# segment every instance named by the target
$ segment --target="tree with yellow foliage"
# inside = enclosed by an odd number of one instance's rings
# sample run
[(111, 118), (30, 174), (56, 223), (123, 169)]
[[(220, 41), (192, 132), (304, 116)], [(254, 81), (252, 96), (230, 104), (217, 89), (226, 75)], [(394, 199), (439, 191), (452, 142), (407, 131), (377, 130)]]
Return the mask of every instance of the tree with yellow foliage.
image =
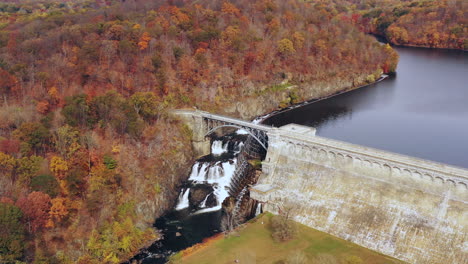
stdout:
[(51, 171), (55, 174), (56, 177), (62, 180), (63, 179), (64, 179), (66, 173), (69, 169), (69, 167), (67, 161), (57, 156), (55, 156), (51, 158), (49, 166)]
[(292, 41), (286, 38), (283, 39), (279, 41), (278, 42), (278, 51), (283, 55), (287, 55), (296, 52), (294, 45)]
[(6, 175), (11, 174), (16, 165), (16, 159), (13, 157), (9, 155), (2, 152), (0, 152), (0, 173)]

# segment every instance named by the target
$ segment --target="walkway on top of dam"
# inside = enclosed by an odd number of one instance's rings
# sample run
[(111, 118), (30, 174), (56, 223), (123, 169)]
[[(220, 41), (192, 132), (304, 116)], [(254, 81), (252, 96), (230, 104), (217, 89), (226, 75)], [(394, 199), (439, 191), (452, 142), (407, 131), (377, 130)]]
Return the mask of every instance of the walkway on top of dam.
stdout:
[[(179, 115), (187, 115), (200, 118), (206, 121), (213, 121), (221, 123), (232, 124), (242, 128), (246, 128), (267, 134), (269, 138), (274, 137), (281, 137), (292, 144), (299, 144), (306, 147), (324, 151), (333, 155), (340, 155), (344, 157), (350, 157), (363, 161), (408, 171), (414, 173), (419, 173), (421, 176), (426, 175), (433, 179), (440, 178), (445, 182), (451, 182), (454, 184), (463, 184), (467, 189), (468, 181), (468, 169), (418, 158), (367, 147), (333, 139), (316, 136), (314, 128), (295, 124), (290, 124), (279, 128), (260, 124), (256, 124), (251, 122), (198, 110), (173, 110), (172, 113)], [(204, 135), (214, 127), (205, 127)]]

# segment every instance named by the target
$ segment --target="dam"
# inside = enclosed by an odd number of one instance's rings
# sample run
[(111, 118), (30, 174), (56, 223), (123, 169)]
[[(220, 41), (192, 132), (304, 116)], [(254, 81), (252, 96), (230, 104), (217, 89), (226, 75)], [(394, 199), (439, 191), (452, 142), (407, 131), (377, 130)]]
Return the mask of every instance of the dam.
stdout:
[(425, 263), (429, 264), (444, 263), (462, 264), (468, 261), (467, 225), (468, 221), (468, 170), (443, 164), (316, 136), (314, 128), (291, 124), (278, 128), (261, 125), (198, 111), (177, 111), (177, 115), (186, 122), (193, 131), (194, 145), (201, 155), (210, 142), (204, 139), (207, 132), (217, 125), (229, 124), (265, 132), (268, 140), (266, 157), (262, 163), (262, 172), (257, 183), (250, 187), (250, 197), (262, 203), (263, 210), (278, 214), (287, 211), (298, 222), (390, 256), (412, 263)]

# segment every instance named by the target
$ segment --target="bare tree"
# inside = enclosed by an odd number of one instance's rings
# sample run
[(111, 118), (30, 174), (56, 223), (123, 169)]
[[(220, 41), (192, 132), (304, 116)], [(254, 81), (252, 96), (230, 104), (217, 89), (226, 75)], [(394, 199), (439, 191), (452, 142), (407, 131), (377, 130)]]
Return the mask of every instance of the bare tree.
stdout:
[(231, 197), (229, 197), (223, 204), (223, 214), (221, 222), (221, 228), (223, 231), (228, 233), (232, 231), (235, 227), (239, 225), (239, 220), (236, 216), (234, 210), (236, 203), (235, 199)]

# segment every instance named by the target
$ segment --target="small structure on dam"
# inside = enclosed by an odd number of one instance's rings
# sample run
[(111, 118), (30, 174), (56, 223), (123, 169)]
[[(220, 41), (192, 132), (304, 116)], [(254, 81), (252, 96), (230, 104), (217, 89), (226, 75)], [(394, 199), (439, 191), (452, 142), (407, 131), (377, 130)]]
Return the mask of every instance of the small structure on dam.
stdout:
[[(266, 157), (262, 164), (262, 173), (256, 185), (250, 188), (250, 197), (263, 203), (263, 210), (278, 214), (286, 210), (297, 221), (311, 227), (405, 261), (418, 264), (439, 264), (443, 263), (460, 264), (468, 263), (468, 170), (343, 142), (315, 136), (315, 129), (292, 124), (277, 128), (251, 124), (264, 128), (268, 136), (268, 148)], [(193, 129), (195, 142), (199, 148), (206, 129), (202, 125), (204, 112), (185, 111), (179, 113)], [(211, 118), (226, 118), (221, 116), (210, 115)]]

